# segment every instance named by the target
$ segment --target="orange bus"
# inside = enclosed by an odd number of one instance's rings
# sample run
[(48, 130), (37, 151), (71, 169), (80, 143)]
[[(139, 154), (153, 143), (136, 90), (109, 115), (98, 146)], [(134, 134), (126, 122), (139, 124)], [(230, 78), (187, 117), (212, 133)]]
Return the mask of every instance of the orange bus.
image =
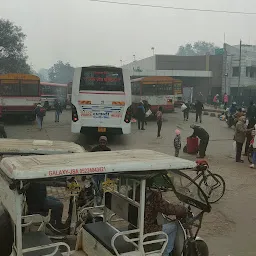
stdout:
[(23, 116), (30, 120), (35, 120), (34, 110), (36, 106), (40, 101), (40, 78), (37, 76), (29, 74), (19, 74), (12, 73), (0, 75), (0, 117), (3, 117), (7, 115), (14, 115)]
[(174, 100), (174, 104), (175, 108), (177, 106), (181, 106), (183, 102), (183, 92), (182, 81), (177, 79), (176, 78), (173, 82), (173, 86)]
[(174, 110), (175, 95), (174, 94), (174, 85), (176, 80), (171, 77), (165, 76), (151, 76), (149, 77), (145, 77), (133, 79), (131, 80), (132, 92), (132, 96), (133, 108), (136, 113), (136, 107), (140, 101), (146, 101), (149, 103), (151, 111), (154, 113), (158, 110), (159, 106), (162, 106), (164, 112), (173, 112)]

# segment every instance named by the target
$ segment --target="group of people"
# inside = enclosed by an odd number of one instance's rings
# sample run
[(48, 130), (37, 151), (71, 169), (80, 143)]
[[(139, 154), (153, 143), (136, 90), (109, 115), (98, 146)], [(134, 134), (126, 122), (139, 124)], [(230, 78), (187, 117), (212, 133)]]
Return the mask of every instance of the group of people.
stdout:
[[(136, 114), (138, 126), (138, 130), (145, 130), (145, 125), (147, 124), (146, 119), (148, 111), (152, 111), (150, 109), (150, 104), (146, 101), (142, 101), (138, 104)], [(163, 120), (163, 108), (160, 106), (158, 109), (157, 113), (156, 111), (157, 127), (157, 137), (160, 138), (161, 136), (161, 132)]]
[(186, 102), (184, 103), (184, 107), (185, 109), (183, 111), (184, 121), (188, 121), (189, 117), (189, 112), (190, 112), (192, 108), (194, 108), (196, 113), (196, 120), (194, 121), (198, 122), (198, 118), (201, 124), (202, 122), (202, 114), (204, 107), (203, 103), (199, 100), (196, 100), (195, 104), (192, 105), (190, 102)]
[[(40, 104), (38, 104), (34, 111), (36, 116), (36, 120), (39, 128), (41, 131), (43, 127), (43, 121), (44, 117), (46, 114), (46, 108), (44, 107)], [(59, 122), (59, 119), (62, 112), (62, 108), (61, 104), (59, 100), (55, 99), (54, 103), (55, 115), (55, 122)]]
[[(216, 109), (219, 105), (220, 103), (220, 98), (219, 94), (216, 94), (213, 99), (213, 104)], [(224, 107), (225, 110), (228, 104), (228, 100), (229, 101), (227, 93), (224, 93), (223, 98), (223, 102), (222, 100)]]

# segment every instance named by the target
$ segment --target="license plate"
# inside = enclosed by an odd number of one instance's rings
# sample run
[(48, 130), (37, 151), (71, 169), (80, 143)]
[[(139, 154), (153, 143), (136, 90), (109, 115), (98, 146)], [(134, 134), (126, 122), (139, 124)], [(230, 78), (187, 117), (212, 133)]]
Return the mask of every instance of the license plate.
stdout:
[(106, 128), (102, 127), (98, 127), (98, 132), (106, 132)]

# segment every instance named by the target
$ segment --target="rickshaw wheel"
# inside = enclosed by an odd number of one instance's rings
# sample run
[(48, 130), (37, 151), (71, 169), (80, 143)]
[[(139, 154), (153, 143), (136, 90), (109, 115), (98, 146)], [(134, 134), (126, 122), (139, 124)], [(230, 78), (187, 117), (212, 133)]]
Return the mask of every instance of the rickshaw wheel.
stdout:
[(0, 255), (3, 256), (8, 256), (10, 255), (12, 251), (12, 247), (14, 239), (14, 235), (10, 217), (8, 213), (4, 210), (2, 206), (0, 204), (0, 241), (2, 241), (0, 244)]
[(209, 256), (209, 250), (207, 244), (202, 240), (196, 240), (195, 243), (195, 248), (197, 248), (197, 252), (194, 252), (190, 255), (193, 256)]

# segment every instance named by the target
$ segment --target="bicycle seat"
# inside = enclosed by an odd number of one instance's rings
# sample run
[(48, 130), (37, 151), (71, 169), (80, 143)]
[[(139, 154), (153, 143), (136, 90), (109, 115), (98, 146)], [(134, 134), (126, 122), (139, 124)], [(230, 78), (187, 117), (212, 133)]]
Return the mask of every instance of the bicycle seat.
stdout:
[(208, 162), (204, 159), (199, 159), (197, 160), (196, 161), (197, 166), (207, 165), (205, 166), (209, 167), (209, 166)]

